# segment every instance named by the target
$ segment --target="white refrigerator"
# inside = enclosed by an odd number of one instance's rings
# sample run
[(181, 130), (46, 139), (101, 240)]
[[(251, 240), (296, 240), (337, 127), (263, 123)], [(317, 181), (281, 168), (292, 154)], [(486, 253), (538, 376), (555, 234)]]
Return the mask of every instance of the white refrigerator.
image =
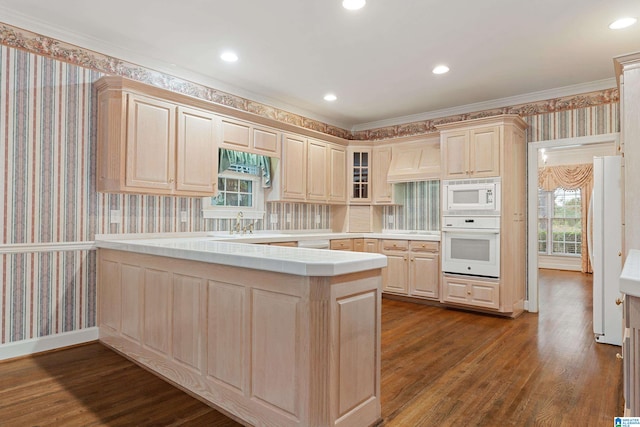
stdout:
[(592, 230), (589, 248), (593, 271), (593, 326), (596, 342), (617, 345), (622, 345), (622, 305), (618, 304), (620, 296), (619, 290), (619, 278), (622, 267), (621, 259), (622, 243), (622, 189), (621, 156), (606, 156), (604, 157), (594, 157), (593, 170), (594, 185), (588, 217), (588, 229)]

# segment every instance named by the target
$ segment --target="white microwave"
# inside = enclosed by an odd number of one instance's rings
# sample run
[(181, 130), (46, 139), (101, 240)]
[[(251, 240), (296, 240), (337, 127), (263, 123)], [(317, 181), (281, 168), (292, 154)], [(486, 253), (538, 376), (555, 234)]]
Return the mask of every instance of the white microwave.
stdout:
[(443, 207), (443, 215), (500, 215), (501, 185), (500, 178), (491, 178), (489, 179), (465, 180), (448, 180), (442, 181)]

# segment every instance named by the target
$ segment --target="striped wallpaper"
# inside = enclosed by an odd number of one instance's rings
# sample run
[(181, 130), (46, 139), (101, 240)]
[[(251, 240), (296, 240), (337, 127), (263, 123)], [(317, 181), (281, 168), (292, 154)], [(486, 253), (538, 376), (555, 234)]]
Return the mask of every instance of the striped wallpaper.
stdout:
[(439, 201), (440, 193), (440, 180), (429, 181), (395, 184), (396, 201), (398, 205), (383, 207), (383, 228), (388, 231), (399, 230), (428, 231), (440, 231), (440, 205)]
[[(4, 201), (0, 214), (0, 245), (93, 241), (95, 234), (111, 233), (212, 231), (229, 229), (229, 220), (204, 219), (201, 214), (202, 199), (96, 193), (95, 188), (95, 93), (91, 84), (101, 76), (100, 72), (4, 45), (0, 46), (0, 195)], [(0, 344), (8, 343), (91, 327), (96, 325), (95, 253), (89, 250), (13, 253), (0, 253)], [(609, 102), (604, 104), (524, 117), (531, 126), (527, 135), (529, 141), (614, 132), (618, 130), (618, 102)], [(331, 206), (285, 203), (267, 203), (267, 219), (274, 213), (278, 224), (257, 224), (257, 229), (330, 229)], [(384, 208), (387, 215), (394, 209), (394, 228), (421, 229), (437, 228), (434, 218), (429, 219), (422, 202), (432, 197), (423, 183), (407, 187), (405, 208)], [(116, 209), (122, 211), (122, 224), (111, 224), (110, 211)], [(179, 221), (180, 211), (188, 211), (186, 224)], [(286, 222), (287, 214), (291, 214), (291, 222)]]

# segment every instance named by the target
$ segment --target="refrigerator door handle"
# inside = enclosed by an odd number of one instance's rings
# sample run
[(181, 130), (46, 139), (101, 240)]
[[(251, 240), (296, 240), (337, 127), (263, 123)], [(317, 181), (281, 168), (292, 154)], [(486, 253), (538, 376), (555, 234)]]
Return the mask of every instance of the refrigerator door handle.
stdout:
[(595, 190), (592, 189), (590, 201), (588, 210), (587, 219), (587, 248), (590, 262), (593, 267), (593, 244), (592, 246), (593, 240), (593, 214), (594, 200)]

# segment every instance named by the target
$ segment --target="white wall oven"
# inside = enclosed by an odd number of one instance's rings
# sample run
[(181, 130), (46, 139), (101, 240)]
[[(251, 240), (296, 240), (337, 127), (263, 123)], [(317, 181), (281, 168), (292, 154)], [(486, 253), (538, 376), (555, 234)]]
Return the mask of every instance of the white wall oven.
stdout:
[(444, 273), (457, 274), (482, 277), (499, 278), (500, 274), (500, 216), (482, 216), (478, 217), (468, 216), (444, 216), (443, 220), (442, 235), (442, 269)]
[(443, 215), (491, 215), (495, 216), (500, 214), (500, 191), (501, 183), (500, 178), (489, 178), (487, 179), (451, 180), (446, 180), (442, 181), (443, 207)]

